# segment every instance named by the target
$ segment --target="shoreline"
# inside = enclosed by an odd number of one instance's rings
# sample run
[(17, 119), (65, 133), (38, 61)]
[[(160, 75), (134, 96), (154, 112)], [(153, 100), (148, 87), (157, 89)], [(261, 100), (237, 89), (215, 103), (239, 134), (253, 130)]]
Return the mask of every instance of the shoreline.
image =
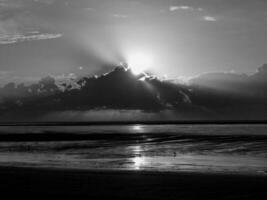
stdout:
[(50, 168), (11, 167), (4, 167), (0, 166), (0, 184), (1, 192), (10, 196), (15, 196), (39, 199), (56, 199), (60, 198), (71, 199), (165, 199), (206, 199), (266, 199), (267, 195), (266, 184), (267, 186), (267, 176), (231, 174), (184, 172), (164, 172), (142, 171), (89, 170)]

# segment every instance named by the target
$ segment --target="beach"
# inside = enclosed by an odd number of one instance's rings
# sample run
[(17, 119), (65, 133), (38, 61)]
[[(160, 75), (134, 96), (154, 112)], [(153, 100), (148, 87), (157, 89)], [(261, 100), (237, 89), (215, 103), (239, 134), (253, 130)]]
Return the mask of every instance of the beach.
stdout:
[(2, 196), (31, 199), (114, 199), (118, 200), (133, 199), (166, 200), (170, 199), (181, 200), (201, 199), (208, 200), (243, 199), (254, 200), (265, 200), (267, 196), (266, 186), (267, 182), (267, 144), (266, 125), (245, 125), (138, 125), (110, 126), (57, 126), (1, 127), (0, 144), (0, 190)]
[(245, 175), (221, 174), (186, 173), (160, 172), (126, 171), (102, 171), (62, 169), (35, 168), (13, 167), (0, 167), (0, 182), (1, 194), (10, 197), (16, 197), (30, 199), (149, 199), (153, 200), (157, 199), (161, 200), (172, 199), (237, 199), (249, 199), (253, 200), (260, 199), (266, 199), (267, 193), (266, 187), (267, 183), (267, 176)]

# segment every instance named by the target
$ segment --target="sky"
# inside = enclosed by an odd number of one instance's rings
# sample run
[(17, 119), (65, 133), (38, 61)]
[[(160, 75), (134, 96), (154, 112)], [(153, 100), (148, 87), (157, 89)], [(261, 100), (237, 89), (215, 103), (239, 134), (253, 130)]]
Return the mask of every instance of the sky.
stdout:
[(22, 77), (32, 79), (50, 74), (58, 75), (75, 73), (79, 75), (96, 74), (105, 72), (122, 61), (126, 61), (132, 55), (138, 53), (153, 59), (153, 66), (149, 70), (155, 74), (166, 75), (171, 77), (192, 76), (207, 72), (220, 72), (235, 71), (239, 73), (253, 73), (262, 65), (267, 62), (267, 0), (261, 0), (74, 0), (0, 0), (0, 78)]

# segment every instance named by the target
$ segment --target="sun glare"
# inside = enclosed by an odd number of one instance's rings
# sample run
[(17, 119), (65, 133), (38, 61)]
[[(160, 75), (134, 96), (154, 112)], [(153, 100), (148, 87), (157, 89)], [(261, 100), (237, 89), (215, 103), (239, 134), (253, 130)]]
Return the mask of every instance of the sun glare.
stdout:
[(134, 159), (133, 157), (134, 169), (139, 170), (141, 167), (145, 162), (144, 158), (140, 157), (135, 157)]
[(135, 53), (137, 54), (132, 54), (127, 60), (128, 66), (132, 71), (133, 73), (137, 75), (140, 74), (149, 68), (151, 68), (153, 61), (152, 63), (152, 58), (149, 54), (141, 53)]

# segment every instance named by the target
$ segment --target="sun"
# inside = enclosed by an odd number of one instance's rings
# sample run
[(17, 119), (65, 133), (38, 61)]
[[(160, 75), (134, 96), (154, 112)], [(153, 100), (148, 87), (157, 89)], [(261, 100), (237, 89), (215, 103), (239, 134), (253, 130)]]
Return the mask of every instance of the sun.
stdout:
[(152, 56), (146, 53), (134, 53), (136, 54), (132, 54), (128, 57), (127, 62), (128, 66), (135, 75), (141, 74), (142, 73), (146, 70), (152, 67), (153, 61)]

